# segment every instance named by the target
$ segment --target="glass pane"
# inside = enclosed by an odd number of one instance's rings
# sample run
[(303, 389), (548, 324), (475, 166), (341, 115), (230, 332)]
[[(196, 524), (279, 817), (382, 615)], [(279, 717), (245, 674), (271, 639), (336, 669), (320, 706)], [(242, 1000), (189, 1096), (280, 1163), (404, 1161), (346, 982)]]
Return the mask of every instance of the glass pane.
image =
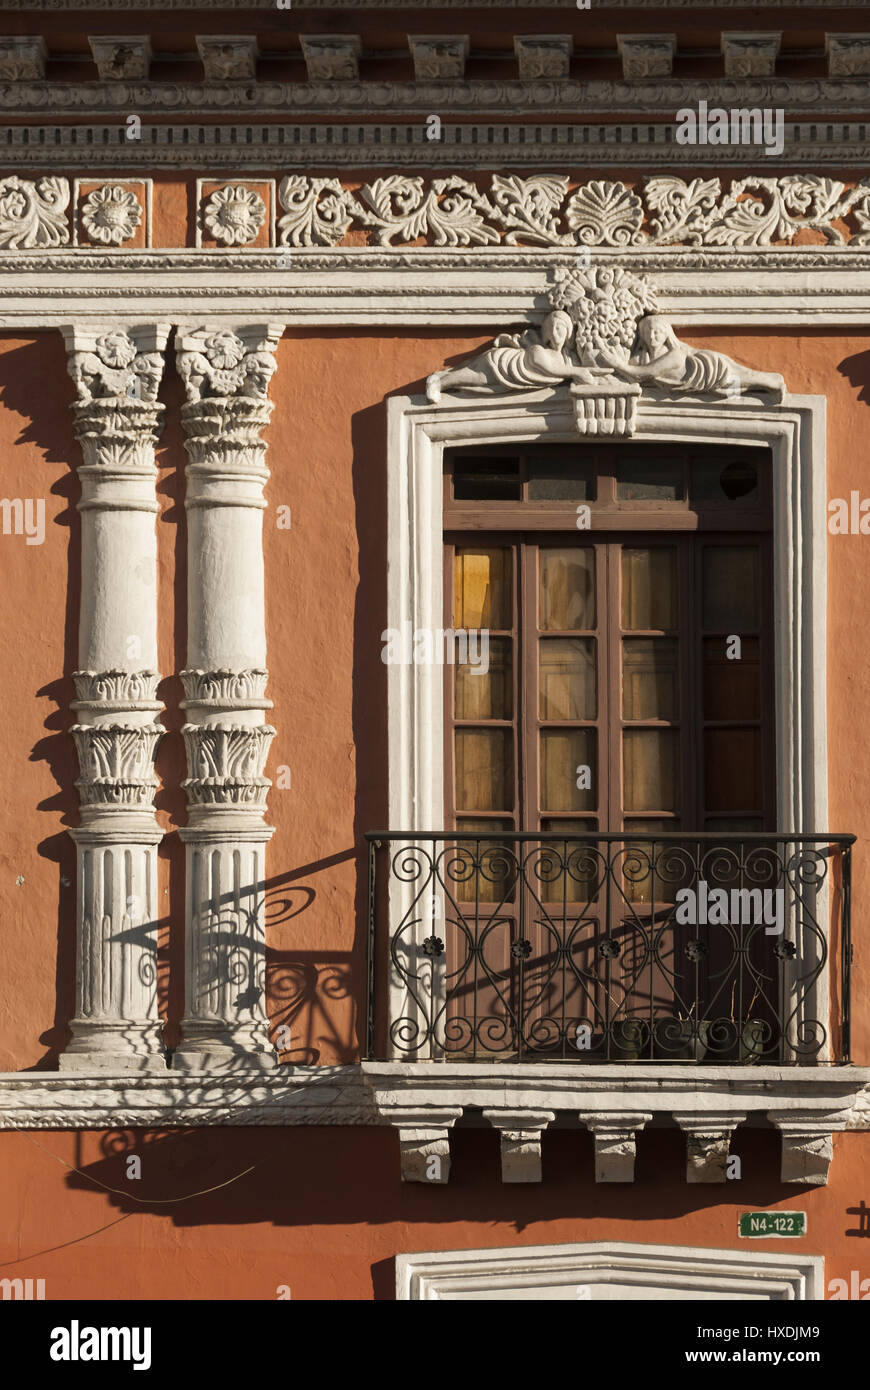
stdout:
[(630, 902), (638, 904), (650, 904), (655, 897), (657, 907), (674, 902), (678, 887), (683, 886), (680, 871), (683, 861), (678, 857), (668, 858), (668, 841), (660, 840), (653, 842), (637, 839), (638, 835), (654, 835), (659, 832), (672, 833), (680, 829), (679, 819), (633, 818), (624, 822), (625, 835), (623, 865), (623, 891)]
[(540, 627), (544, 630), (587, 630), (595, 627), (595, 587), (594, 554), (592, 547), (576, 547), (567, 548), (542, 548), (540, 575)]
[(509, 638), (489, 637), (485, 661), (483, 648), (478, 653), (481, 659), (478, 665), (457, 662), (455, 673), (455, 718), (462, 720), (512, 719), (512, 644)]
[(495, 629), (510, 629), (512, 625), (512, 554), (510, 548), (489, 548), (463, 547), (456, 550), (454, 561), (454, 627), (468, 629), (486, 628)]
[(616, 464), (617, 500), (680, 500), (683, 496), (683, 466), (680, 460), (665, 460), (626, 458)]
[(457, 807), (463, 810), (505, 811), (513, 808), (512, 731), (503, 729), (457, 729), (455, 733), (456, 763), (456, 787)]
[(707, 629), (739, 634), (742, 630), (758, 628), (759, 551), (757, 545), (745, 546), (708, 546), (704, 548), (703, 565), (703, 626)]
[(538, 458), (532, 457), (528, 459), (528, 496), (530, 500), (560, 500), (581, 502), (594, 500), (595, 493), (593, 468), (589, 462), (572, 459), (549, 459), (544, 456)]
[(710, 832), (720, 831), (737, 833), (742, 832), (760, 833), (763, 829), (763, 821), (761, 817), (708, 817), (705, 821), (705, 829)]
[(675, 720), (679, 715), (678, 641), (667, 638), (636, 638), (623, 641), (623, 711), (625, 720), (647, 720), (652, 719)]
[(541, 804), (544, 811), (588, 811), (597, 809), (597, 786), (596, 729), (579, 729), (575, 730), (545, 730), (541, 732)]
[(760, 717), (760, 659), (758, 638), (753, 637), (740, 638), (740, 658), (729, 659), (727, 653), (729, 645), (724, 637), (704, 638), (703, 649), (704, 671), (704, 718), (715, 720), (755, 719)]
[(539, 648), (539, 717), (543, 720), (593, 720), (597, 717), (595, 654), (595, 640), (591, 638), (550, 638), (541, 640)]
[(676, 549), (662, 546), (641, 548), (624, 546), (622, 552), (622, 627), (627, 630), (666, 630), (676, 628), (678, 621)]
[(626, 812), (651, 810), (674, 811), (679, 808), (679, 748), (677, 731), (669, 729), (625, 729), (623, 733), (624, 783), (624, 805)]
[(742, 503), (757, 503), (759, 496), (757, 464), (747, 460), (728, 460), (702, 459), (691, 462), (690, 495), (692, 501)]
[[(457, 902), (472, 902), (476, 900), (491, 902), (509, 901), (513, 898), (516, 879), (516, 842), (470, 839), (447, 843), (443, 871), (446, 883)], [(463, 832), (504, 830), (513, 831), (511, 821), (459, 819), (456, 828)], [(439, 935), (437, 926), (433, 934)]]
[(455, 460), (453, 468), (453, 495), (455, 500), (504, 500), (521, 501), (522, 491), (518, 458), (468, 457)]
[(544, 818), (541, 824), (542, 831), (565, 834), (565, 840), (552, 842), (541, 848), (551, 850), (553, 858), (551, 871), (541, 874), (542, 881), (537, 886), (541, 897), (548, 902), (565, 901), (572, 903), (594, 900), (603, 886), (605, 871), (595, 838), (599, 822), (594, 818), (574, 819)]
[(708, 812), (751, 812), (762, 807), (762, 787), (760, 730), (756, 729), (707, 729), (704, 736), (705, 752), (705, 805)]

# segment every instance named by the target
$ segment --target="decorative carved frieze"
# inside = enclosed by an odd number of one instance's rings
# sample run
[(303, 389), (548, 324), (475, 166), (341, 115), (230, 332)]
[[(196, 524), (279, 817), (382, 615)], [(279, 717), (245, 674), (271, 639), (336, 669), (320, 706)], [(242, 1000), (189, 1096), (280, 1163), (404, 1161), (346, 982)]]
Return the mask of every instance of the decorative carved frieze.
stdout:
[(467, 35), (451, 36), (434, 35), (430, 36), (409, 36), (408, 40), (413, 58), (415, 78), (419, 82), (463, 79), (469, 50), (469, 39)]
[[(278, 245), (293, 247), (340, 247), (351, 232), (365, 231), (371, 245), (390, 248), (422, 243), (437, 247), (654, 247), (757, 248), (791, 245), (806, 232), (820, 234), (826, 246), (870, 246), (870, 177), (847, 187), (843, 180), (819, 174), (751, 175), (725, 184), (719, 176), (684, 179), (676, 174), (650, 175), (633, 187), (620, 181), (597, 179), (575, 186), (564, 174), (493, 174), (485, 184), (454, 174), (428, 180), (419, 175), (387, 174), (355, 189), (343, 188), (339, 177), (293, 173), (279, 182)], [(67, 246), (70, 181), (49, 176), (32, 182), (13, 175), (0, 181), (0, 251)], [(232, 182), (206, 198), (201, 219), (211, 235), (225, 246), (246, 246), (256, 238), (267, 216), (264, 201), (254, 189)], [(142, 214), (138, 200), (118, 180), (86, 195), (82, 215), (88, 235), (106, 245), (119, 245), (133, 235)]]
[[(735, 180), (725, 189), (719, 177), (686, 180), (671, 174), (650, 176), (636, 190), (618, 181), (594, 180), (571, 189), (568, 175), (492, 175), (487, 192), (459, 174), (427, 181), (421, 176), (386, 175), (353, 191), (343, 188), (338, 179), (293, 174), (281, 181), (278, 200), (286, 213), (278, 221), (278, 243), (298, 246), (341, 245), (350, 229), (367, 228), (379, 247), (424, 240), (435, 246), (516, 245), (547, 246), (664, 246), (681, 244), (730, 247), (787, 244), (805, 230), (821, 232), (828, 244), (870, 245), (870, 178), (849, 189), (839, 180), (819, 175), (753, 176)], [(851, 235), (843, 236), (842, 225), (848, 225)]]
[(733, 31), (721, 33), (721, 47), (724, 58), (724, 68), (726, 77), (737, 80), (773, 77), (781, 42), (781, 32), (764, 32)]
[(101, 36), (89, 36), (89, 43), (100, 80), (106, 82), (148, 79), (152, 55), (151, 42), (148, 36)]
[(864, 77), (870, 74), (870, 34), (826, 34), (826, 48), (829, 76), (834, 79), (844, 79)]
[(519, 77), (523, 81), (531, 81), (568, 78), (573, 50), (573, 39), (571, 35), (515, 36), (514, 47), (518, 62)]
[(42, 36), (10, 37), (3, 36), (0, 40), (0, 81), (16, 83), (43, 79), (45, 75), (45, 64), (47, 56), (47, 46)]
[(639, 35), (617, 35), (617, 45), (623, 68), (623, 75), (626, 80), (670, 78), (677, 41), (674, 34), (643, 34)]
[(309, 81), (356, 81), (359, 76), (359, 57), (362, 50), (361, 38), (357, 35), (323, 35), (313, 36), (299, 35)]

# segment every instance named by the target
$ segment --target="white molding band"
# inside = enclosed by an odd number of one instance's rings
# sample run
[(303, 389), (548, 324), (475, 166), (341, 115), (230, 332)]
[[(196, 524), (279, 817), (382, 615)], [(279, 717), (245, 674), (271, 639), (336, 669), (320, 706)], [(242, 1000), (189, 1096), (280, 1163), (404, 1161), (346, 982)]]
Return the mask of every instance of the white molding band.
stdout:
[(277, 1059), (269, 1044), (264, 1000), (265, 952), (265, 847), (273, 832), (264, 819), (269, 780), (262, 775), (274, 729), (266, 723), (265, 590), (262, 539), (263, 488), (269, 476), (261, 434), (273, 409), (267, 395), (282, 324), (251, 323), (216, 329), (195, 324), (179, 327), (176, 337), (177, 360), (188, 398), (181, 411), (187, 452), (188, 580), (188, 661), (182, 676), (185, 688), (188, 824), (178, 832), (186, 847), (186, 960), (183, 1041), (173, 1055), (173, 1067), (204, 1068), (274, 1066)]
[[(110, 313), (120, 327), (148, 320), (187, 320), (196, 304), (214, 327), (267, 317), (300, 327), (381, 325), (492, 329), (545, 313), (553, 275), (578, 263), (576, 252), (524, 248), (430, 249), (349, 248), (224, 252), (186, 250), (139, 252), (79, 250), (0, 252), (0, 331), (20, 332), (55, 327), (66, 320), (101, 325)], [(712, 326), (783, 328), (865, 325), (870, 321), (870, 251), (859, 248), (766, 248), (762, 249), (698, 248), (595, 248), (588, 257), (591, 266), (620, 267), (655, 275), (660, 307), (677, 325), (701, 329)]]
[(397, 1300), (517, 1300), (587, 1299), (592, 1301), (669, 1300), (820, 1300), (824, 1298), (824, 1257), (811, 1255), (611, 1241), (419, 1253), (396, 1256)]
[(154, 751), (165, 729), (156, 722), (157, 651), (156, 510), (154, 449), (164, 408), (156, 400), (169, 326), (163, 322), (122, 331), (104, 323), (102, 330), (72, 326), (63, 330), (75, 387), (76, 435), (81, 444), (81, 598), (79, 628), (79, 670), (74, 674), (78, 720), (71, 728), (79, 759), (80, 826), (70, 831), (77, 850), (76, 1014), (71, 1023), (72, 1041), (60, 1059), (61, 1070), (165, 1068), (157, 1006), (157, 847), (163, 835), (154, 816)]
[(393, 116), (416, 115), (423, 122), (432, 111), (444, 117), (477, 113), (515, 117), (580, 111), (673, 117), (678, 110), (696, 106), (700, 89), (710, 108), (781, 109), (794, 116), (848, 117), (867, 108), (866, 79), (852, 76), (795, 80), (772, 77), (751, 80), (679, 78), (569, 79), (526, 82), (517, 79), (348, 81), (340, 83), (340, 100), (335, 81), (206, 80), (198, 82), (135, 81), (87, 82), (25, 80), (0, 84), (0, 110), (11, 115), (44, 116), (116, 114), (122, 118), (130, 111), (154, 117), (237, 111), (246, 122), (259, 115), (285, 115), (288, 110), (310, 115), (333, 115), (337, 106), (346, 120), (365, 115)]

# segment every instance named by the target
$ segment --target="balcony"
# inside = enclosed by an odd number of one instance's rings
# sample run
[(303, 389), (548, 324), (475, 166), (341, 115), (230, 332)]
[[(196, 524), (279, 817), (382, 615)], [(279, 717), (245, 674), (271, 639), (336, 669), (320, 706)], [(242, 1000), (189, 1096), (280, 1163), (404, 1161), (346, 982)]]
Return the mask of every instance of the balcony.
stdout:
[(369, 833), (368, 1001), (367, 1060), (375, 1062), (572, 1063), (580, 1067), (677, 1064), (696, 1067), (816, 1067), (849, 1061), (850, 918), (850, 855), (855, 836), (685, 832), (577, 837), (540, 833)]

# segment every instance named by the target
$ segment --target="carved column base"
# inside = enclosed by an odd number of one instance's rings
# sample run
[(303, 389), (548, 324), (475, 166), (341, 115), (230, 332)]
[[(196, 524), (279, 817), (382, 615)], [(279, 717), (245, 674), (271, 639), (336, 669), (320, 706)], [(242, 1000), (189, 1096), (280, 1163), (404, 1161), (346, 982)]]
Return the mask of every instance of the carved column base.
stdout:
[(780, 1132), (782, 1145), (781, 1158), (781, 1182), (786, 1183), (797, 1183), (809, 1185), (826, 1185), (833, 1156), (833, 1129), (842, 1116), (799, 1115), (792, 1111), (782, 1115), (770, 1111), (768, 1117)]
[(461, 1108), (435, 1109), (423, 1108), (395, 1109), (391, 1107), (387, 1112), (390, 1123), (399, 1130), (402, 1181), (445, 1185), (449, 1180), (451, 1165), (449, 1142), (449, 1131), (463, 1112)]
[(652, 1114), (628, 1114), (610, 1113), (589, 1115), (581, 1113), (579, 1117), (593, 1134), (595, 1149), (595, 1182), (633, 1182), (635, 1178), (636, 1132), (652, 1119)]
[(724, 1183), (727, 1179), (727, 1168), (731, 1135), (734, 1128), (747, 1117), (741, 1113), (680, 1112), (674, 1111), (674, 1118), (686, 1134), (687, 1144), (686, 1182), (691, 1184)]
[(501, 1178), (504, 1183), (538, 1183), (542, 1182), (541, 1139), (542, 1131), (555, 1119), (555, 1111), (514, 1111), (498, 1109), (484, 1109), (483, 1114), (501, 1133)]
[(270, 1069), (277, 1065), (277, 1056), (269, 1041), (264, 994), (265, 957), (264, 876), (265, 847), (274, 830), (259, 823), (253, 826), (239, 811), (227, 814), (225, 833), (191, 824), (178, 832), (187, 849), (186, 1009), (182, 1024), (182, 1040), (172, 1057), (172, 1069), (235, 1071), (253, 1068)]
[(82, 809), (87, 822), (69, 832), (77, 847), (78, 921), (76, 1000), (76, 1016), (71, 1020), (72, 1040), (58, 1061), (62, 1071), (166, 1071), (166, 1057), (162, 1042), (162, 1024), (157, 1011), (157, 847), (163, 835), (151, 813), (90, 807)]

